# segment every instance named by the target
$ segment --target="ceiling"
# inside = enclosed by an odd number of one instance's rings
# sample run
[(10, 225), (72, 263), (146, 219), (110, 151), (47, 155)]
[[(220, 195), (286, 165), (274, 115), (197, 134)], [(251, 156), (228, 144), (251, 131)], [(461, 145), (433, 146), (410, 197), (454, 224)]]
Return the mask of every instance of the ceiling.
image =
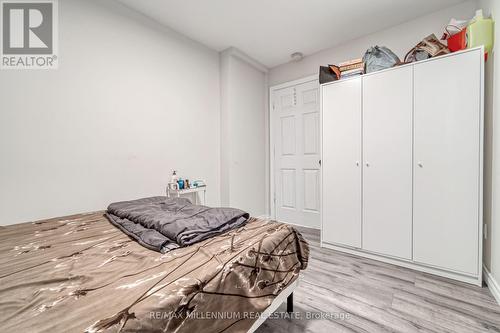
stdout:
[(298, 51), (308, 55), (344, 42), (403, 22), (464, 1), (462, 0), (282, 0), (117, 0), (127, 6), (219, 52), (231, 46), (238, 48), (266, 66), (270, 68), (289, 61), (291, 53)]

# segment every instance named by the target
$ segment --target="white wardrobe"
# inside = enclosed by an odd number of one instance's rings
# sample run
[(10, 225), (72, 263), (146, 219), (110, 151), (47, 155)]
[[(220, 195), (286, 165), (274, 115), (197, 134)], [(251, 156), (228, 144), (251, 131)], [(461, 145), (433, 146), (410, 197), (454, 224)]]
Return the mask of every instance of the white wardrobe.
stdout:
[(482, 174), (483, 120), (483, 49), (476, 48), (353, 78), (322, 85), (322, 227), (321, 240), (323, 246), (479, 285), (482, 278)]

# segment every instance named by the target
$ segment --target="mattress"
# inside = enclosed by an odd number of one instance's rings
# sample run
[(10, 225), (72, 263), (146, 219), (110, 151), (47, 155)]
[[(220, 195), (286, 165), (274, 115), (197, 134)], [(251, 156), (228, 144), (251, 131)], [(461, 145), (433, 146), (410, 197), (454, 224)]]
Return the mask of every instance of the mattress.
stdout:
[(263, 219), (251, 218), (246, 225), (196, 244), (162, 254), (143, 247), (107, 221), (102, 212), (97, 212), (4, 227), (0, 227), (0, 331), (9, 332), (246, 332), (280, 292), (297, 279), (299, 272), (307, 267), (309, 251), (307, 243), (297, 231), (288, 225)]

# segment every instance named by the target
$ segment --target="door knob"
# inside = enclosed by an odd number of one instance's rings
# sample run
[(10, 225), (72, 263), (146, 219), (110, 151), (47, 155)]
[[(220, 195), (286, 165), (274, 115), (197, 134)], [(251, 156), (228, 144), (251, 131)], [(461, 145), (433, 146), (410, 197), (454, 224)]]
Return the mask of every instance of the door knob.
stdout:
[(358, 166), (359, 168), (360, 162), (358, 161), (356, 161), (356, 166)]
[(423, 168), (423, 163), (422, 162), (418, 162), (418, 166), (421, 168)]
[(367, 161), (366, 166), (367, 167), (371, 166), (370, 165)]

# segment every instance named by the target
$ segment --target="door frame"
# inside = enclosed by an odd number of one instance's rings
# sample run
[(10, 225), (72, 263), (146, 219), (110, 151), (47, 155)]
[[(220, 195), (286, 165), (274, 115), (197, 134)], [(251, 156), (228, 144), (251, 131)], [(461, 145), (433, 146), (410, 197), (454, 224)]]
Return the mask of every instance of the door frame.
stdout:
[[(314, 81), (318, 81), (318, 74), (310, 75), (305, 77), (275, 85), (269, 87), (269, 106), (268, 104), (269, 112), (269, 144), (269, 175), (270, 179), (269, 184), (270, 187), (269, 192), (269, 197), (270, 217), (276, 221), (276, 197), (275, 174), (274, 170), (275, 162), (275, 141), (274, 139), (275, 123), (273, 119), (274, 106), (274, 92), (285, 88), (309, 82)], [(321, 92), (318, 97), (321, 101)], [(321, 140), (321, 132), (320, 134), (320, 142)], [(320, 125), (320, 132), (321, 130), (321, 124)], [(321, 122), (321, 116), (319, 121)], [(320, 146), (321, 148), (321, 141)], [(321, 197), (321, 190), (320, 195)]]

